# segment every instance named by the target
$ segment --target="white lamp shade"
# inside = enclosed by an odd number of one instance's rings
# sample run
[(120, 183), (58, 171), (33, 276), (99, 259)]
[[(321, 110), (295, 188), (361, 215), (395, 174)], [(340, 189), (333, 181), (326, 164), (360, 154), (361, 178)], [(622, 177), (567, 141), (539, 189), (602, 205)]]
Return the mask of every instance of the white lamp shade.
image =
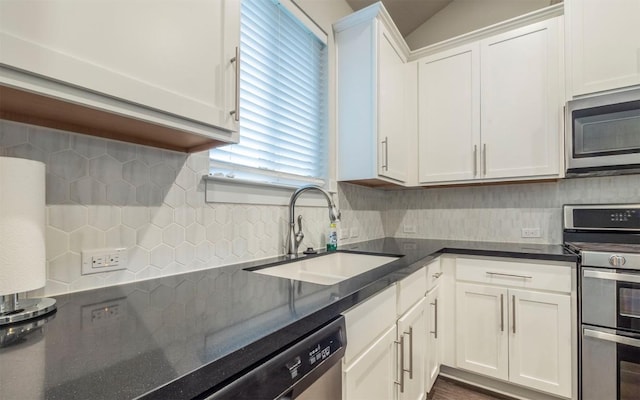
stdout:
[(41, 162), (17, 158), (0, 157), (0, 295), (6, 295), (24, 292), (44, 287), (46, 282), (45, 220), (45, 165)]

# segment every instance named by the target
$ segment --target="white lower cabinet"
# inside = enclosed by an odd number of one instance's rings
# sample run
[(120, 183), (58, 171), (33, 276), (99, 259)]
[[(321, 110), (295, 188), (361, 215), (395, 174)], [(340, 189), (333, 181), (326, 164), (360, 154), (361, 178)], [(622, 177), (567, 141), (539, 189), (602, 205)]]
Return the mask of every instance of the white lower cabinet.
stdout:
[(524, 386), (529, 388), (565, 397), (571, 397), (572, 370), (571, 331), (571, 298), (569, 294), (548, 293), (531, 290), (497, 287), (488, 285), (458, 282), (456, 286), (456, 351), (457, 367)]
[(399, 393), (398, 400), (421, 400), (425, 398), (425, 371), (426, 339), (425, 334), (427, 330), (426, 324), (427, 320), (426, 313), (426, 298), (424, 297), (399, 319), (397, 323), (397, 337), (400, 345), (399, 370), (400, 375), (398, 379)]
[(573, 398), (574, 368), (573, 358), (575, 313), (572, 297), (576, 292), (571, 279), (575, 270), (565, 263), (499, 258), (467, 258), (458, 256), (433, 259), (423, 268), (360, 304), (345, 312), (348, 344), (342, 366), (342, 399), (424, 400), (431, 390), (443, 364), (447, 373), (457, 372), (480, 378), (476, 383), (490, 387), (494, 382), (496, 389), (538, 399), (545, 398)]
[(425, 381), (425, 362), (427, 323), (426, 277), (424, 267), (389, 288), (344, 313), (346, 321), (347, 340), (348, 344), (343, 362), (342, 396), (343, 400), (367, 400), (371, 399), (392, 400), (424, 400), (426, 396)]
[(426, 297), (427, 317), (427, 331), (425, 363), (425, 384), (426, 392), (430, 393), (436, 379), (439, 374), (442, 357), (441, 343), (440, 339), (442, 334), (442, 325), (439, 321), (439, 310), (442, 306), (440, 299), (440, 287), (438, 284), (428, 292)]
[(547, 293), (525, 290), (509, 289), (510, 330), (509, 337), (509, 381), (536, 389), (560, 395), (566, 397), (571, 397), (571, 304), (569, 295)]
[[(377, 399), (384, 400), (394, 399), (396, 390), (394, 380), (397, 372), (396, 359), (396, 326), (391, 326), (368, 348), (358, 358), (348, 365), (343, 366), (343, 400), (373, 400)], [(354, 339), (349, 338), (348, 343)], [(347, 327), (347, 336), (349, 332)]]
[(457, 366), (461, 368), (488, 376), (504, 380), (508, 380), (508, 366), (507, 311), (505, 304), (507, 289), (475, 284), (458, 283), (456, 289), (456, 352)]

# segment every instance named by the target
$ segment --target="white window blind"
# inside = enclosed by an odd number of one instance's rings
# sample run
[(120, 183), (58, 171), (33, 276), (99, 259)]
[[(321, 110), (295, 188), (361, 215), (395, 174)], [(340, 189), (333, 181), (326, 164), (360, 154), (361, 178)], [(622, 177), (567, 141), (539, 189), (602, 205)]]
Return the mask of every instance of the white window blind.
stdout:
[(237, 177), (260, 180), (259, 176), (274, 182), (286, 182), (297, 179), (317, 182), (326, 176), (327, 64), (326, 44), (313, 33), (284, 7), (275, 0), (242, 1), (241, 12), (240, 117), (240, 143), (211, 150), (213, 173), (230, 171)]

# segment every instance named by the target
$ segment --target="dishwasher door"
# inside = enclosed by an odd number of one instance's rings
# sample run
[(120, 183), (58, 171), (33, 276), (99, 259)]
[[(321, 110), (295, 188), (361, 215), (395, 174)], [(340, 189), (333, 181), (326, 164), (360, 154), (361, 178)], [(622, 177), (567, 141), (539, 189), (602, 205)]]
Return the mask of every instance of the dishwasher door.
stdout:
[(299, 400), (340, 400), (342, 397), (342, 366), (340, 362), (334, 365), (299, 395), (294, 399)]
[(282, 400), (297, 399), (325, 399), (330, 400), (341, 399), (341, 360), (344, 355), (346, 344), (346, 330), (344, 316), (339, 316), (330, 322), (305, 336), (301, 339), (283, 348), (275, 354), (259, 363), (246, 373), (238, 377), (228, 384), (206, 398), (208, 400), (231, 399), (235, 400), (276, 399)]

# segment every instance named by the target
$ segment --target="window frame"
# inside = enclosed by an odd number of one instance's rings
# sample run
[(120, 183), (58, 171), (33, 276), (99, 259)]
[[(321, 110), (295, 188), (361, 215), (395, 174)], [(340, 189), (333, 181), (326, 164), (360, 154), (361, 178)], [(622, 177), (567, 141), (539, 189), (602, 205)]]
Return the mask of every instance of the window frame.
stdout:
[[(294, 189), (304, 185), (311, 184), (326, 187), (330, 186), (329, 165), (331, 158), (330, 152), (329, 113), (328, 109), (330, 92), (329, 71), (329, 52), (328, 35), (294, 0), (270, 0), (275, 4), (285, 9), (314, 35), (325, 47), (325, 77), (324, 98), (325, 108), (322, 116), (324, 120), (323, 127), (324, 154), (322, 164), (319, 168), (322, 172), (323, 177), (309, 177), (272, 170), (249, 167), (214, 159), (209, 152), (209, 166), (210, 174), (206, 178), (207, 193), (206, 200), (216, 202), (230, 202), (231, 198), (227, 195), (215, 196), (210, 194), (212, 190), (225, 191), (231, 193), (236, 192), (236, 189), (227, 190), (235, 185), (250, 186), (258, 192), (275, 188), (275, 192), (285, 189)], [(239, 203), (256, 203), (253, 201), (243, 201), (239, 199)], [(257, 204), (271, 204), (258, 202)]]

